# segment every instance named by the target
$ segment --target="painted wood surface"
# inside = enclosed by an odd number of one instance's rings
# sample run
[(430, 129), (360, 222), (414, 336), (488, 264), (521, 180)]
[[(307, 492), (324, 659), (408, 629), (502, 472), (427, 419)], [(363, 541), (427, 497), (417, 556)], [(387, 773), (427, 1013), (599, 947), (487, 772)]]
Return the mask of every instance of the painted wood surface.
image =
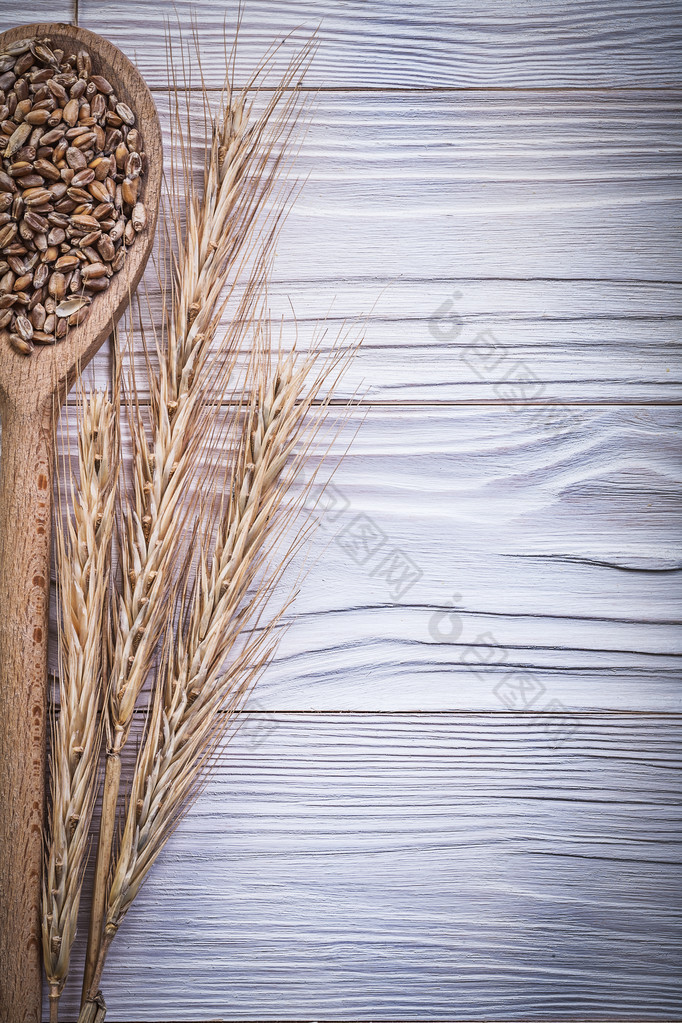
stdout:
[(573, 709), (682, 710), (682, 636), (672, 623), (680, 617), (682, 563), (679, 542), (679, 492), (682, 481), (679, 434), (682, 417), (678, 408), (472, 408), (358, 411), (334, 447), (338, 456), (360, 426), (322, 501), (314, 490), (308, 503), (320, 523), (305, 577), (278, 656), (256, 693), (257, 704), (276, 710), (492, 710), (521, 709), (523, 682), (538, 705), (556, 700)]
[[(313, 88), (413, 88), (636, 87), (680, 85), (680, 55), (679, 5), (675, 1), (581, 0), (570, 4), (531, 0), (520, 9), (502, 0), (485, 0), (475, 5), (456, 0), (446, 4), (433, 0), (345, 0), (253, 0), (243, 9), (241, 65), (245, 77), (273, 41), (274, 32), (291, 33), (292, 47), (319, 26), (319, 53), (306, 85)], [(165, 14), (171, 26), (177, 21), (186, 28), (193, 18), (202, 30), (202, 63), (208, 85), (220, 84), (223, 72), (223, 33), (234, 27), (237, 4), (226, 6), (222, 0), (177, 0), (173, 6), (124, 0), (80, 0), (80, 24), (107, 35), (135, 59), (152, 86), (166, 86)], [(285, 49), (279, 65), (288, 58)]]
[(488, 715), (260, 715), (245, 726), (192, 815), (182, 825), (125, 924), (108, 973), (112, 1019), (539, 1020), (676, 1019), (680, 996), (677, 844), (679, 840), (679, 721), (655, 716), (587, 716), (573, 736), (559, 742), (541, 716), (501, 721)]
[[(285, 338), (298, 336), (305, 340), (323, 319), (331, 340), (349, 323), (357, 323), (366, 338), (344, 391), (352, 395), (359, 386), (369, 401), (680, 401), (682, 368), (679, 357), (682, 287), (675, 282), (678, 260), (682, 91), (677, 99), (620, 92), (600, 103), (597, 96), (442, 94), (322, 95), (314, 108), (295, 170), (306, 185), (283, 230), (271, 300), (274, 321), (284, 320)], [(152, 278), (143, 310), (159, 323), (162, 298)], [(169, 97), (155, 94), (164, 124), (169, 124)], [(100, 356), (98, 381), (105, 383), (110, 373), (109, 358)], [(204, 121), (198, 96), (193, 105), (195, 125)], [(195, 177), (200, 180), (202, 155), (197, 144)]]
[[(679, 2), (529, 3), (521, 11), (497, 0), (471, 5), (381, 0), (375, 3), (249, 0), (244, 16), (240, 68), (250, 67), (276, 35), (295, 28), (298, 40), (320, 21), (320, 48), (308, 85), (320, 90), (298, 166), (309, 179), (280, 244), (271, 308), (292, 336), (291, 299), (303, 338), (325, 316), (331, 328), (366, 316), (364, 347), (348, 380), (349, 390), (364, 381), (367, 417), (329, 492), (311, 565), (275, 661), (262, 681), (226, 760), (164, 854), (117, 941), (106, 983), (111, 1021), (301, 1020), (674, 1020), (680, 1017), (679, 806), (680, 648), (679, 281)], [(223, 3), (179, 1), (173, 10), (154, 3), (80, 0), (80, 23), (110, 38), (140, 63), (165, 122), (168, 102), (163, 19), (197, 17), (208, 84), (221, 84)], [(70, 18), (70, 5), (35, 0), (30, 17)], [(396, 550), (414, 564), (412, 586), (400, 588)], [(111, 364), (102, 352), (93, 379), (106, 382)], [(370, 536), (382, 544), (360, 564)], [(153, 316), (161, 300), (148, 276)], [(5, 6), (0, 27), (17, 16)], [(493, 334), (495, 351), (476, 339)]]

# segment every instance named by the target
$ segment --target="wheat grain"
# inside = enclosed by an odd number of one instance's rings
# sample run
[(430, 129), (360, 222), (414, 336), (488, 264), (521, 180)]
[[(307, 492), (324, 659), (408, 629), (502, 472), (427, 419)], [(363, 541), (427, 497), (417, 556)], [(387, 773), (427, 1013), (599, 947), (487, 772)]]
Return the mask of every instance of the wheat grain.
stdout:
[[(276, 195), (284, 165), (284, 153), (293, 133), (299, 99), (288, 89), (310, 56), (308, 47), (296, 57), (261, 112), (256, 115), (247, 87), (236, 96), (228, 82), (222, 114), (208, 122), (211, 134), (202, 195), (195, 193), (186, 163), (190, 144), (176, 103), (176, 171), (171, 178), (170, 208), (178, 243), (170, 300), (170, 311), (159, 348), (159, 371), (151, 374), (151, 430), (147, 432), (137, 401), (128, 404), (133, 448), (133, 497), (123, 510), (121, 550), (122, 585), (117, 605), (109, 691), (109, 741), (83, 993), (83, 1000), (97, 992), (93, 980), (99, 954), (120, 779), (120, 757), (163, 630), (178, 566), (182, 562), (183, 522), (188, 513), (188, 494), (215, 430), (214, 413), (206, 400), (212, 390), (220, 399), (232, 385), (237, 356), (261, 300), (277, 231), (286, 204)], [(229, 328), (216, 338), (220, 315), (246, 273), (247, 281)], [(186, 229), (179, 227), (180, 180), (185, 184)], [(128, 386), (134, 395), (137, 381), (132, 371)]]
[(108, 584), (119, 459), (115, 407), (105, 394), (96, 392), (83, 400), (78, 439), (79, 483), (71, 480), (72, 514), (66, 523), (60, 519), (56, 529), (57, 573), (60, 603), (60, 708), (53, 726), (51, 761), (51, 799), (43, 889), (42, 928), (44, 964), (50, 991), (51, 1020), (57, 1018), (59, 998), (68, 974), (71, 950), (75, 933), (92, 811), (96, 794), (101, 731), (97, 718), (102, 698), (102, 634), (108, 611)]
[(221, 742), (257, 678), (274, 653), (279, 639), (276, 627), (291, 598), (284, 600), (274, 613), (268, 605), (283, 572), (307, 530), (292, 530), (306, 492), (291, 493), (313, 441), (322, 428), (338, 376), (352, 351), (338, 348), (325, 360), (316, 349), (301, 357), (279, 355), (274, 372), (270, 372), (270, 346), (267, 324), (258, 322), (250, 365), (253, 389), (240, 414), (230, 425), (235, 452), (222, 503), (207, 518), (192, 597), (181, 591), (177, 620), (167, 619), (168, 639), (157, 679), (147, 729), (136, 763), (123, 831), (108, 898), (106, 923), (94, 979), (98, 984), (111, 942), (154, 862), (203, 782)]

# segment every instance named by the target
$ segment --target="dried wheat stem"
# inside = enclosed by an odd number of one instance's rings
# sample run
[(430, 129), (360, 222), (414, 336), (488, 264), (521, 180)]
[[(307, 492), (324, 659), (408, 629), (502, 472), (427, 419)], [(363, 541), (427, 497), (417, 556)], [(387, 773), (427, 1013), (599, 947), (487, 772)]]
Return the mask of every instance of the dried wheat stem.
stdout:
[(56, 530), (57, 570), (60, 607), (60, 709), (53, 726), (51, 761), (51, 798), (43, 887), (42, 928), (43, 958), (50, 991), (50, 1020), (58, 1018), (58, 1001), (68, 974), (71, 949), (75, 934), (88, 841), (88, 834), (97, 787), (101, 728), (97, 719), (102, 698), (104, 623), (108, 608), (108, 583), (115, 508), (115, 491), (119, 465), (116, 417), (113, 403), (102, 393), (94, 393), (84, 400), (78, 438), (79, 486), (72, 481), (72, 513), (67, 524), (59, 519)]
[[(228, 86), (228, 101), (221, 118), (212, 123), (212, 140), (201, 198), (188, 185), (186, 229), (180, 240), (166, 342), (160, 353), (159, 375), (151, 378), (151, 442), (136, 405), (131, 407), (130, 421), (133, 440), (134, 497), (124, 514), (121, 546), (122, 590), (118, 603), (110, 678), (109, 725), (111, 738), (105, 772), (106, 811), (102, 816), (83, 990), (83, 999), (97, 990), (93, 980), (104, 922), (105, 902), (120, 776), (119, 755), (128, 738), (134, 710), (148, 675), (164, 624), (182, 537), (183, 504), (213, 426), (205, 401), (209, 386), (225, 387), (233, 369), (235, 355), (263, 288), (263, 269), (281, 211), (276, 213), (264, 238), (255, 231), (262, 211), (273, 195), (281, 167), (281, 156), (272, 157), (273, 144), (287, 136), (294, 106), (286, 91), (294, 72), (293, 65), (261, 115), (254, 116), (244, 94), (235, 98)], [(254, 234), (266, 252), (249, 279), (236, 318), (209, 359), (209, 351), (225, 303), (225, 282), (237, 275), (252, 252)]]
[(81, 1010), (78, 1019), (78, 1023), (103, 1023), (106, 1015), (106, 1005), (100, 991), (94, 998), (86, 1002)]
[[(121, 767), (120, 752), (107, 752), (104, 785), (102, 795), (102, 807), (92, 899), (92, 906), (103, 907), (98, 918), (91, 910), (89, 929), (89, 939), (86, 952), (82, 998), (85, 1000), (90, 992), (97, 963), (101, 926), (100, 921), (106, 901), (110, 854), (113, 842), (116, 818), (116, 809), (121, 776)], [(94, 983), (94, 994), (97, 994), (98, 982)]]
[(57, 984), (50, 984), (49, 991), (49, 1023), (59, 1023), (59, 1003), (61, 995)]
[[(326, 408), (334, 386), (333, 373), (344, 353), (333, 354), (316, 375), (312, 372), (319, 355), (315, 351), (305, 358), (281, 357), (269, 381), (270, 339), (261, 324), (250, 366), (254, 389), (245, 411), (234, 425), (236, 451), (212, 551), (202, 550), (193, 597), (186, 608), (180, 608), (180, 618), (157, 681), (147, 732), (137, 760), (123, 832), (108, 899), (106, 933), (111, 940), (170, 834), (197, 792), (218, 745), (277, 644), (275, 628), (283, 609), (255, 630), (293, 547), (289, 548), (274, 571), (262, 573), (266, 555), (299, 511), (300, 502), (288, 496), (291, 484), (303, 462), (296, 456), (288, 469), (295, 447), (306, 449), (324, 421)], [(311, 425), (305, 420), (324, 387), (327, 391)]]

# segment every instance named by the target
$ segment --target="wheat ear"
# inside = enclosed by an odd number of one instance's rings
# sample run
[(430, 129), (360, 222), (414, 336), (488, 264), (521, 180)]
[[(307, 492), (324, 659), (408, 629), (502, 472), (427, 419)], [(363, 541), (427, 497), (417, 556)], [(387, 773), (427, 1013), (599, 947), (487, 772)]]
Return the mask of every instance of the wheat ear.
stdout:
[(115, 495), (119, 466), (116, 412), (106, 394), (94, 392), (83, 400), (78, 437), (79, 483), (71, 479), (72, 514), (66, 523), (61, 515), (56, 525), (57, 576), (60, 610), (59, 642), (60, 646), (60, 705), (52, 727), (50, 806), (42, 902), (42, 937), (44, 965), (49, 987), (51, 1023), (57, 1021), (59, 1000), (69, 971), (70, 956), (75, 934), (92, 812), (97, 790), (101, 729), (98, 719), (102, 698), (104, 624), (108, 613), (108, 587), (115, 512)]
[(349, 351), (337, 350), (324, 360), (317, 351), (302, 357), (279, 355), (274, 371), (270, 373), (270, 343), (266, 324), (259, 324), (250, 365), (252, 392), (228, 429), (233, 435), (232, 467), (224, 487), (225, 498), (213, 517), (209, 514), (191, 601), (183, 591), (174, 637), (172, 616), (168, 621), (169, 637), (155, 687), (146, 734), (137, 760), (123, 832), (109, 892), (106, 923), (92, 986), (98, 986), (111, 942), (150, 869), (178, 821), (200, 788), (220, 743), (277, 644), (276, 627), (289, 600), (273, 614), (262, 615), (282, 574), (306, 529), (289, 536), (306, 491), (293, 498), (291, 490), (313, 440), (325, 422), (329, 401)]
[[(299, 99), (288, 88), (308, 58), (308, 49), (296, 57), (261, 112), (256, 114), (248, 94), (252, 81), (236, 96), (228, 84), (222, 114), (209, 122), (211, 138), (201, 196), (194, 193), (187, 161), (190, 143), (176, 104), (178, 175), (186, 181), (187, 226), (180, 230), (176, 178), (171, 181), (171, 213), (179, 240), (168, 321), (159, 352), (159, 375), (151, 375), (151, 440), (135, 402), (130, 417), (133, 448), (134, 498), (124, 511), (121, 546), (122, 590), (118, 603), (110, 680), (109, 731), (102, 810), (83, 989), (83, 1002), (97, 992), (93, 981), (102, 931), (120, 782), (121, 754), (162, 632), (175, 571), (181, 558), (183, 506), (214, 427), (206, 400), (211, 389), (220, 396), (234, 372), (235, 359), (263, 289), (266, 269), (284, 207), (277, 192), (286, 146), (293, 130)], [(229, 329), (216, 339), (217, 326), (226, 303), (235, 293), (237, 278), (242, 277), (251, 258), (253, 264)], [(275, 212), (265, 211), (270, 201)]]

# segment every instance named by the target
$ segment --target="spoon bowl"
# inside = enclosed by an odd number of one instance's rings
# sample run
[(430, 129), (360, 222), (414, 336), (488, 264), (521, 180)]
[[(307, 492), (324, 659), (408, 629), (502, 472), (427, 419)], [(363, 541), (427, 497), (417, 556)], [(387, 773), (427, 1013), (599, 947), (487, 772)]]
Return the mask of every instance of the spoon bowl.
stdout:
[(106, 339), (126, 307), (140, 279), (151, 250), (158, 212), (162, 174), (162, 135), (153, 98), (137, 69), (112, 43), (89, 31), (64, 24), (43, 23), (17, 27), (0, 35), (0, 52), (22, 38), (45, 37), (67, 54), (88, 50), (94, 71), (109, 80), (117, 97), (132, 109), (148, 160), (139, 198), (147, 210), (147, 225), (136, 237), (119, 272), (114, 275), (107, 290), (94, 296), (89, 314), (81, 325), (72, 327), (62, 342), (37, 348), (29, 357), (19, 354), (8, 344), (0, 344), (0, 418), (1, 424), (0, 489), (0, 1019), (26, 1023), (39, 1023), (41, 1016), (41, 877), (46, 735), (47, 655), (54, 439), (57, 416), (72, 383)]

